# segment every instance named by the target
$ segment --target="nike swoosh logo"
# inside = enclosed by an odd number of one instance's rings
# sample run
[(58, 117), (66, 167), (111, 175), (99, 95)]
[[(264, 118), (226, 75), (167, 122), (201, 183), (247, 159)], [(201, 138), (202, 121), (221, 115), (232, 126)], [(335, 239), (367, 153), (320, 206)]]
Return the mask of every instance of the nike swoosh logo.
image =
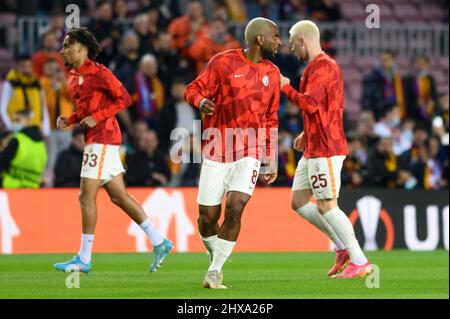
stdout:
[(235, 73), (234, 77), (237, 78), (244, 76), (243, 74), (238, 74), (240, 75), (236, 74)]

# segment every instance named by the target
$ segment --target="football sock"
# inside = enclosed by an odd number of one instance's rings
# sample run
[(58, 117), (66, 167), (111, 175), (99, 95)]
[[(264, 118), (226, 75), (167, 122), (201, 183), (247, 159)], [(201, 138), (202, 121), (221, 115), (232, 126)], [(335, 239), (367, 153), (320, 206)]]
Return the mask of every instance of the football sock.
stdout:
[(201, 238), (205, 247), (206, 247), (210, 255), (211, 260), (213, 259), (215, 243), (218, 237), (217, 235), (212, 235), (214, 236), (205, 237), (201, 236)]
[(94, 235), (92, 234), (82, 234), (81, 239), (81, 246), (79, 251), (79, 255), (82, 262), (87, 264), (91, 261), (92, 247), (93, 247)]
[(141, 229), (145, 232), (147, 236), (150, 240), (151, 241), (153, 246), (157, 246), (163, 243), (164, 239), (158, 231), (151, 222), (150, 219), (147, 219), (139, 225)]
[(296, 210), (297, 213), (325, 234), (334, 244), (338, 250), (344, 250), (345, 246), (341, 240), (324, 218), (319, 212), (316, 204), (310, 202), (307, 204)]
[(343, 211), (339, 207), (335, 207), (324, 214), (323, 216), (328, 223), (338, 235), (342, 240), (346, 247), (349, 252), (350, 258), (353, 263), (357, 265), (362, 265), (367, 263), (367, 259), (364, 254), (355, 236), (354, 230), (352, 225), (349, 219)]
[(231, 254), (236, 242), (228, 241), (221, 238), (217, 238), (215, 242), (214, 252), (213, 257), (213, 259), (210, 266), (208, 270), (209, 271), (218, 270), (216, 271), (220, 272), (224, 264)]

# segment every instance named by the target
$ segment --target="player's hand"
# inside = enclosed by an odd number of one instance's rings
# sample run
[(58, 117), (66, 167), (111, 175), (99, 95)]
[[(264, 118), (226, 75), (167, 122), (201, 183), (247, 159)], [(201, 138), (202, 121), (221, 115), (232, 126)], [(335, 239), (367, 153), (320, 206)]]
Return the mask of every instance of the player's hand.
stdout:
[(57, 128), (64, 128), (69, 126), (69, 119), (66, 117), (60, 115), (57, 119), (57, 123), (56, 124)]
[(207, 115), (212, 115), (215, 109), (215, 103), (210, 100), (206, 98), (204, 98), (201, 102), (200, 100), (199, 107), (200, 111), (206, 114)]
[(264, 165), (266, 168), (266, 170), (264, 174), (263, 173), (264, 178), (268, 184), (272, 184), (276, 179), (277, 178), (278, 170), (276, 162), (271, 160), (268, 160)]
[(286, 77), (281, 74), (280, 75), (280, 88), (283, 88), (285, 85), (290, 84), (290, 79)]
[(294, 141), (294, 149), (300, 152), (303, 152), (305, 147), (305, 142), (304, 135), (303, 131)]
[(97, 123), (93, 118), (92, 116), (89, 116), (80, 121), (80, 125), (84, 128), (90, 128), (94, 127)]

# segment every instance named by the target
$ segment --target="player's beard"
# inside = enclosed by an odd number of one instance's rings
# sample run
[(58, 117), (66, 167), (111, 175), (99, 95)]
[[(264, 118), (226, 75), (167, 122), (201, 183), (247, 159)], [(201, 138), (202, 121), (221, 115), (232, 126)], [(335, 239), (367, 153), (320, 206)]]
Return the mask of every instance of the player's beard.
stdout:
[(262, 47), (261, 50), (261, 56), (265, 59), (273, 59), (275, 55), (275, 51), (269, 48), (266, 48)]

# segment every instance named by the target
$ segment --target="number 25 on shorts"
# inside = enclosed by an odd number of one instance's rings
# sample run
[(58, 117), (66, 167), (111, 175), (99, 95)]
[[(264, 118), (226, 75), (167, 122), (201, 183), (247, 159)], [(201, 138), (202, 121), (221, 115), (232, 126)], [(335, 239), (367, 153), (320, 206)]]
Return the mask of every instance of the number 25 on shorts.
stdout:
[(317, 189), (327, 187), (327, 183), (326, 174), (319, 174), (317, 175), (313, 175), (310, 177), (311, 181), (311, 186), (312, 184), (313, 189)]

